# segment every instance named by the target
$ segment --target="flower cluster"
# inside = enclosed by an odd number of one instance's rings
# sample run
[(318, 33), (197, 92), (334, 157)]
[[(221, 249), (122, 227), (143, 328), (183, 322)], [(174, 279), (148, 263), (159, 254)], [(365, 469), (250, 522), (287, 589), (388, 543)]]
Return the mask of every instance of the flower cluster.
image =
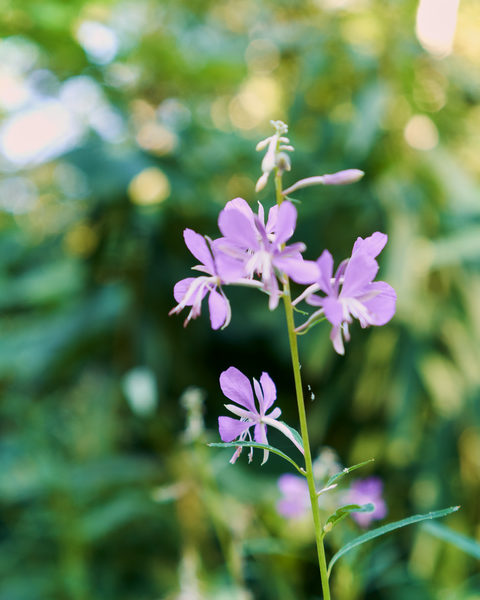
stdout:
[[(386, 324), (395, 314), (396, 293), (388, 283), (374, 281), (379, 268), (376, 258), (387, 242), (387, 235), (377, 232), (365, 239), (358, 238), (354, 245), (351, 257), (341, 263), (333, 277), (333, 258), (326, 249), (316, 261), (303, 260), (302, 253), (307, 249), (302, 242), (285, 245), (293, 235), (296, 227), (297, 210), (289, 200), (270, 209), (266, 224), (263, 206), (259, 203), (258, 215), (254, 213), (245, 200), (238, 198), (228, 202), (219, 215), (218, 224), (222, 237), (212, 241), (187, 228), (184, 233), (185, 244), (201, 264), (192, 268), (205, 274), (199, 277), (182, 279), (174, 288), (174, 296), (178, 304), (169, 314), (179, 313), (187, 306), (192, 306), (184, 325), (201, 314), (201, 302), (207, 294), (212, 329), (226, 328), (231, 318), (230, 304), (223, 289), (229, 284), (260, 288), (269, 295), (269, 308), (274, 311), (282, 294), (279, 282), (283, 284), (289, 278), (298, 283), (309, 286), (292, 304), (305, 300), (309, 305), (319, 307), (296, 331), (300, 332), (324, 316), (332, 325), (331, 338), (336, 353), (344, 354), (344, 338), (348, 341), (350, 337), (348, 326), (355, 317), (363, 327)], [(324, 292), (322, 297), (316, 292)]]
[(240, 197), (228, 203), (219, 215), (218, 224), (223, 237), (215, 240), (206, 239), (189, 229), (185, 229), (184, 236), (187, 247), (202, 264), (192, 268), (207, 274), (200, 277), (184, 279), (177, 283), (174, 289), (174, 296), (178, 304), (169, 314), (180, 313), (187, 305), (192, 307), (184, 325), (200, 315), (202, 299), (209, 293), (209, 307), (212, 329), (228, 326), (231, 316), (230, 306), (223, 289), (224, 286), (233, 284), (261, 288), (270, 296), (269, 307), (273, 310), (278, 304), (281, 292), (277, 281), (284, 282), (287, 276), (299, 284), (310, 284), (318, 280), (320, 276), (318, 265), (313, 261), (304, 261), (301, 254), (306, 248), (303, 243), (296, 243), (289, 246), (285, 245), (295, 231), (297, 211), (291, 202), (285, 200), (280, 207), (275, 206), (270, 210), (268, 220), (265, 225), (264, 210), (260, 202), (258, 214), (254, 214), (247, 202)]

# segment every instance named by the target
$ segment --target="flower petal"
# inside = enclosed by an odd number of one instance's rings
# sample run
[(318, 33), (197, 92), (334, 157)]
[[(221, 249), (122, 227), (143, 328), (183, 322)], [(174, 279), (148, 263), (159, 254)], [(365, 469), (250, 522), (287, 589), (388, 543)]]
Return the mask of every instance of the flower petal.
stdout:
[(216, 330), (220, 328), (226, 321), (227, 315), (228, 310), (225, 298), (219, 293), (215, 290), (211, 290), (208, 302), (212, 329)]
[(254, 424), (250, 422), (246, 422), (235, 419), (228, 417), (221, 416), (218, 420), (219, 424), (219, 431), (222, 441), (227, 443), (233, 441), (245, 431)]
[(230, 241), (245, 249), (250, 249), (255, 250), (259, 249), (259, 244), (251, 223), (243, 213), (237, 209), (224, 210), (219, 213), (218, 225), (222, 235)]
[(297, 212), (292, 203), (288, 201), (284, 201), (281, 205), (278, 210), (275, 237), (275, 244), (281, 245), (287, 241), (293, 234), (295, 229), (297, 216)]
[(277, 204), (275, 204), (269, 211), (268, 220), (266, 226), (266, 228), (267, 234), (271, 234), (275, 232), (278, 214), (278, 208), (279, 208)]
[(338, 354), (343, 355), (345, 354), (345, 350), (342, 335), (342, 327), (339, 325), (333, 327), (330, 336), (330, 340), (332, 341), (334, 349)]
[(366, 254), (372, 258), (376, 258), (385, 246), (388, 240), (388, 236), (380, 232), (376, 232), (369, 237), (363, 240), (361, 237), (357, 238), (352, 251), (352, 255), (357, 252), (362, 252)]
[(258, 411), (255, 405), (253, 396), (252, 387), (248, 378), (236, 368), (232, 366), (221, 374), (220, 379), (220, 384), (222, 391), (226, 397), (240, 405), (243, 406), (256, 415), (258, 415)]
[(174, 298), (179, 303), (183, 302), (186, 294), (189, 293), (189, 298), (184, 302), (184, 306), (190, 306), (196, 303), (200, 303), (206, 295), (208, 291), (208, 287), (204, 284), (201, 290), (201, 297), (199, 297), (199, 293), (200, 289), (196, 290), (196, 288), (200, 288), (205, 282), (205, 277), (199, 277), (197, 278), (187, 278), (180, 281), (174, 286)]
[(362, 300), (360, 297), (359, 299), (362, 303), (374, 316), (374, 325), (380, 326), (389, 322), (394, 315), (396, 310), (396, 292), (390, 285), (385, 282), (373, 282), (364, 288), (362, 291), (369, 295), (373, 292), (377, 294), (369, 299)]
[(337, 326), (341, 324), (344, 319), (344, 311), (342, 303), (333, 297), (324, 297), (321, 306), (323, 307), (325, 315), (332, 325)]
[(273, 263), (275, 267), (284, 272), (294, 281), (301, 284), (310, 284), (316, 282), (320, 277), (319, 267), (316, 262), (312, 261), (304, 260), (300, 258), (287, 257), (281, 258), (274, 258)]
[(331, 284), (331, 280), (333, 275), (333, 271), (334, 261), (332, 256), (328, 250), (324, 250), (320, 257), (316, 261), (320, 271), (320, 278), (318, 281), (321, 290), (328, 295), (332, 295), (333, 292)]
[(379, 269), (378, 264), (373, 258), (362, 252), (356, 252), (349, 261), (346, 267), (344, 277), (344, 281), (339, 298), (355, 297), (362, 288), (373, 281)]
[[(260, 382), (263, 390), (264, 408), (264, 415), (276, 400), (276, 387), (273, 381), (269, 375), (265, 372), (263, 372), (260, 378)], [(270, 417), (275, 418), (271, 414)]]
[(214, 263), (210, 250), (204, 237), (190, 229), (184, 229), (184, 239), (188, 248), (195, 258), (208, 268), (210, 276), (215, 274)]

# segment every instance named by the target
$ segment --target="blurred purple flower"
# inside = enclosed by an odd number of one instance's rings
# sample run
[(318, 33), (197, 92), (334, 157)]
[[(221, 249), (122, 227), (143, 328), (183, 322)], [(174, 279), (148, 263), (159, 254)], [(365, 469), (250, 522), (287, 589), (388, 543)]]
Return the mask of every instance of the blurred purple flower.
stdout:
[(387, 514), (387, 507), (385, 502), (382, 497), (383, 489), (383, 482), (379, 477), (373, 476), (365, 479), (360, 479), (353, 481), (347, 493), (342, 499), (343, 504), (354, 504), (363, 505), (369, 503), (375, 504), (375, 510), (370, 513), (351, 513), (351, 517), (362, 527), (368, 527), (372, 520), (382, 520)]
[(277, 307), (280, 295), (277, 278), (277, 272), (280, 277), (283, 272), (297, 283), (305, 284), (314, 283), (320, 276), (317, 264), (312, 261), (304, 261), (300, 253), (307, 249), (303, 243), (295, 243), (289, 246), (283, 247), (286, 242), (293, 234), (296, 226), (297, 212), (293, 204), (285, 200), (278, 209), (277, 215), (270, 213), (266, 227), (264, 221), (263, 206), (259, 210), (259, 215), (250, 214), (245, 206), (229, 206), (220, 213), (218, 222), (219, 228), (224, 238), (217, 241), (220, 249), (235, 258), (244, 262), (245, 268), (244, 275), (251, 278), (256, 273), (261, 276), (264, 290), (270, 295), (269, 306), (272, 311)]
[(210, 295), (208, 300), (211, 325), (214, 330), (229, 325), (231, 314), (230, 304), (222, 289), (222, 284), (239, 283), (246, 285), (255, 285), (255, 283), (242, 278), (244, 268), (243, 263), (221, 252), (213, 242), (207, 238), (210, 244), (210, 249), (205, 238), (190, 229), (185, 229), (184, 234), (185, 243), (192, 254), (202, 263), (192, 269), (203, 272), (207, 275), (194, 278), (187, 278), (180, 281), (174, 286), (174, 297), (179, 304), (169, 312), (170, 315), (180, 313), (187, 305), (192, 307), (185, 321), (184, 326), (192, 319), (197, 318), (201, 312), (201, 302), (208, 292)]
[[(340, 264), (333, 279), (333, 258), (326, 249), (317, 261), (320, 271), (320, 278), (293, 303), (295, 304), (304, 297), (310, 305), (322, 307), (314, 315), (324, 314), (333, 326), (330, 337), (337, 353), (344, 354), (344, 347), (342, 333), (348, 342), (350, 338), (348, 324), (352, 323), (352, 317), (358, 319), (363, 328), (373, 325), (380, 326), (385, 324), (395, 315), (396, 305), (396, 293), (390, 285), (384, 282), (373, 282), (379, 268), (375, 259), (387, 242), (387, 235), (377, 232), (365, 240), (359, 237), (354, 245), (351, 258), (344, 261)], [(313, 293), (319, 289), (327, 295), (322, 297)]]
[(305, 478), (291, 474), (284, 474), (279, 477), (277, 483), (278, 487), (283, 497), (277, 502), (277, 512), (285, 518), (290, 519), (301, 518), (310, 510), (310, 500), (308, 484)]
[[(225, 396), (242, 407), (230, 404), (225, 406), (228, 410), (238, 416), (240, 420), (227, 417), (219, 417), (219, 430), (222, 441), (227, 443), (235, 440), (244, 441), (248, 437), (251, 441), (250, 428), (254, 426), (254, 441), (261, 444), (268, 444), (267, 435), (267, 424), (279, 430), (294, 443), (303, 455), (303, 450), (286, 425), (276, 420), (281, 414), (281, 409), (277, 407), (268, 416), (266, 412), (276, 400), (276, 386), (268, 374), (264, 372), (260, 378), (260, 383), (253, 378), (255, 392), (260, 410), (257, 409), (249, 379), (235, 367), (231, 367), (220, 375), (220, 386)], [(241, 453), (242, 447), (239, 445), (230, 462), (233, 464)], [(268, 460), (269, 452), (265, 449), (262, 465)], [(250, 454), (251, 461), (253, 449)]]

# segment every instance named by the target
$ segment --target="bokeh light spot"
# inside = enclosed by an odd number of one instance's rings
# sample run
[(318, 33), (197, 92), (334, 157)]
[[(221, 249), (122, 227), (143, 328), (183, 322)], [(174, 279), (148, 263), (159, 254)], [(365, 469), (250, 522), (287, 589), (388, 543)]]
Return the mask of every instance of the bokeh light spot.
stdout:
[(408, 122), (404, 130), (404, 137), (408, 144), (413, 148), (424, 151), (430, 150), (436, 147), (439, 141), (439, 134), (435, 125), (431, 119), (424, 115), (414, 115)]
[(134, 204), (145, 206), (154, 205), (160, 203), (166, 199), (170, 194), (171, 189), (169, 181), (166, 175), (156, 166), (145, 169), (134, 177), (130, 183), (128, 189), (128, 193), (131, 200)]

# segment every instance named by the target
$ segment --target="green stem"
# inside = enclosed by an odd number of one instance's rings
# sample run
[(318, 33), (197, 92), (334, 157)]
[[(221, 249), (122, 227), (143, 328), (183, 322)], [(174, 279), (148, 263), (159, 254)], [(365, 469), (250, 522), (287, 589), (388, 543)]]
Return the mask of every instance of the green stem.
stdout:
[[(318, 503), (318, 498), (315, 485), (312, 460), (307, 425), (305, 405), (301, 377), (297, 338), (295, 331), (293, 308), (291, 302), (290, 287), (288, 277), (284, 285), (283, 296), (286, 314), (296, 392), (300, 424), (300, 430), (303, 441), (305, 456), (305, 466), (314, 523), (316, 541), (321, 577), (324, 600), (330, 600), (330, 594), (325, 553), (323, 541), (323, 529), (320, 518)], [(282, 185), (281, 175), (276, 171), (275, 185), (277, 204), (279, 205), (283, 202)]]

